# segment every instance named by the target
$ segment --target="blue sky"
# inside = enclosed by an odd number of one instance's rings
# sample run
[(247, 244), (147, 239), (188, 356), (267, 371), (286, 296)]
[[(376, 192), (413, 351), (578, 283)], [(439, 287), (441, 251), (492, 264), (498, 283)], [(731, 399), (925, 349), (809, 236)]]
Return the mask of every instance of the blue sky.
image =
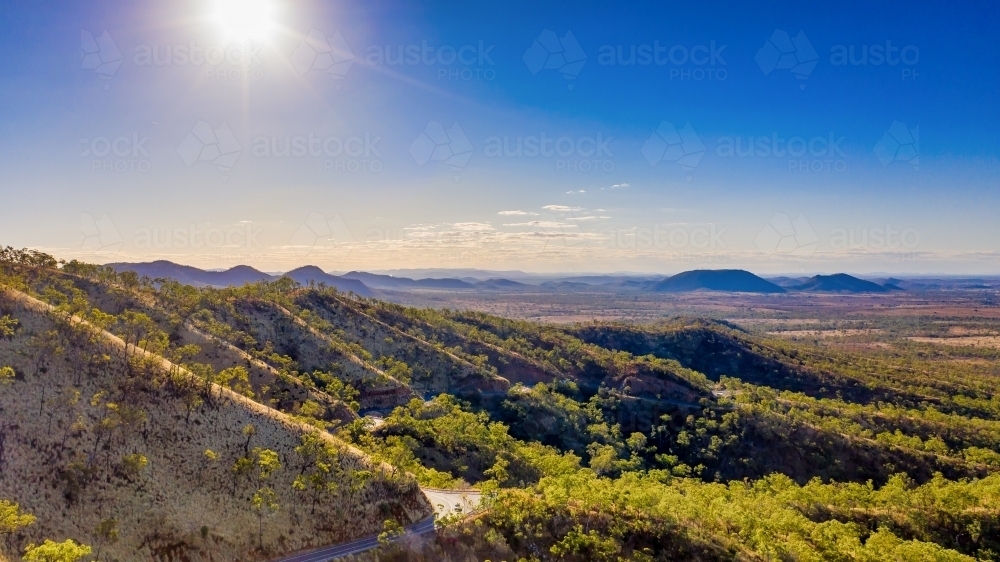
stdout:
[(8, 3), (0, 16), (5, 67), (0, 73), (0, 197), (0, 243), (43, 248), (60, 255), (104, 262), (164, 258), (210, 268), (245, 263), (273, 271), (312, 262), (328, 270), (445, 267), (517, 268), (536, 271), (637, 271), (671, 273), (696, 266), (743, 267), (762, 272), (1000, 273), (998, 137), (998, 9), (994, 3), (730, 3), (644, 4), (500, 2), (293, 2), (251, 0), (230, 12), (207, 0), (195, 2), (78, 2)]

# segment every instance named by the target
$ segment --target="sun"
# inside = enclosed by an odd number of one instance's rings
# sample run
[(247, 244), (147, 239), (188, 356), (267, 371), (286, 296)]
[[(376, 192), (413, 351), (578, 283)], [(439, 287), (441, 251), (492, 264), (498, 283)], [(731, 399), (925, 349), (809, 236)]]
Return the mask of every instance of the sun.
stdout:
[(275, 24), (276, 7), (273, 0), (211, 0), (211, 18), (220, 29), (226, 39), (237, 41), (260, 40), (266, 40), (270, 34)]

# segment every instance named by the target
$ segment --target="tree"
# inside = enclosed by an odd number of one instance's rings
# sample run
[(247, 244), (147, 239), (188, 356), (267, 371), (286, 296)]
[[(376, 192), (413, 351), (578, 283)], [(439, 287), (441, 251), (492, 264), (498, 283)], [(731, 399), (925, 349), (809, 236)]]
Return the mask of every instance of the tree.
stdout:
[(249, 445), (251, 440), (256, 434), (256, 428), (251, 424), (246, 424), (242, 429), (243, 435), (247, 438), (244, 447), (244, 452), (249, 452)]
[(601, 445), (597, 443), (593, 443), (587, 447), (591, 456), (590, 463), (590, 468), (600, 475), (608, 475), (615, 471), (615, 463), (618, 459), (617, 453), (614, 447), (610, 445)]
[(12, 534), (20, 529), (34, 524), (36, 520), (35, 516), (23, 511), (18, 504), (4, 500), (0, 500), (0, 535), (4, 535), (9, 541)]
[(405, 384), (409, 384), (412, 380), (413, 370), (405, 362), (397, 360), (390, 356), (385, 356), (379, 359), (378, 363), (383, 368), (386, 375), (396, 380)]
[(136, 349), (141, 341), (156, 329), (156, 324), (149, 316), (144, 313), (127, 310), (120, 315), (119, 319), (123, 327), (122, 333), (125, 344), (125, 357), (128, 358), (128, 348), (131, 343)]
[[(68, 410), (75, 406), (79, 401), (81, 397), (80, 391), (75, 388), (65, 388), (61, 394), (49, 401), (52, 406), (47, 414), (48, 418), (47, 433), (51, 433), (51, 428), (54, 416), (62, 410)], [(2, 384), (2, 372), (0, 372), (0, 384)]]
[(616, 556), (620, 550), (618, 543), (611, 537), (604, 537), (599, 533), (593, 530), (585, 533), (582, 525), (578, 524), (569, 531), (563, 539), (552, 546), (549, 551), (561, 560), (611, 561), (622, 559)]
[(249, 373), (247, 369), (241, 366), (237, 366), (221, 370), (215, 377), (215, 381), (219, 386), (229, 388), (234, 391), (249, 398), (254, 398), (253, 388), (249, 379)]
[(383, 532), (378, 535), (378, 541), (382, 546), (386, 546), (405, 533), (405, 530), (401, 524), (394, 519), (388, 519), (384, 521), (383, 528)]
[[(48, 372), (48, 366), (55, 357), (61, 355), (64, 351), (59, 334), (56, 330), (50, 330), (33, 337), (29, 343), (28, 350), (29, 356), (35, 358), (35, 369), (34, 376)], [(45, 401), (45, 390), (49, 385), (42, 385), (42, 390), (40, 400), (39, 415), (42, 415)]]
[(254, 494), (251, 501), (254, 510), (258, 512), (259, 526), (259, 543), (261, 548), (263, 548), (262, 533), (264, 515), (271, 515), (277, 512), (279, 508), (275, 492), (270, 487), (264, 487), (257, 490)]
[(16, 374), (13, 368), (9, 366), (0, 367), (0, 386), (7, 384), (13, 383), (15, 379)]
[(251, 506), (258, 513), (259, 523), (259, 541), (263, 548), (262, 535), (263, 519), (265, 515), (272, 514), (278, 510), (275, 492), (265, 484), (274, 473), (282, 467), (278, 453), (268, 449), (255, 447), (250, 454), (237, 460), (233, 467), (233, 475), (252, 474), (256, 488), (256, 490), (251, 499)]
[(301, 438), (302, 444), (294, 449), (304, 460), (300, 473), (295, 479), (292, 485), (295, 490), (301, 492), (310, 492), (312, 499), (312, 513), (315, 513), (316, 506), (324, 494), (336, 494), (339, 488), (337, 481), (341, 478), (342, 472), (339, 462), (339, 454), (334, 446), (320, 437), (318, 433), (306, 433)]
[(8, 315), (0, 316), (0, 338), (9, 338), (14, 336), (19, 322), (18, 320), (13, 318)]
[(509, 479), (509, 474), (508, 470), (510, 463), (508, 460), (499, 455), (498, 455), (494, 464), (492, 467), (484, 471), (484, 475), (495, 481), (498, 486), (501, 485)]
[(95, 555), (95, 560), (100, 560), (101, 549), (106, 545), (112, 545), (118, 542), (119, 536), (117, 527), (118, 521), (114, 518), (110, 518), (104, 520), (99, 523), (95, 530), (95, 536), (99, 539), (97, 551)]
[(24, 562), (75, 562), (91, 554), (92, 550), (89, 546), (77, 543), (70, 538), (61, 543), (56, 543), (48, 539), (41, 545), (30, 544), (26, 549), (23, 558)]
[(262, 482), (268, 479), (276, 471), (281, 469), (279, 454), (272, 450), (259, 448), (255, 448), (253, 453), (257, 460), (258, 474), (257, 472), (258, 481)]
[(122, 458), (122, 466), (123, 470), (127, 475), (134, 476), (139, 476), (148, 465), (148, 458), (144, 455), (140, 453), (135, 453), (133, 454), (127, 455)]

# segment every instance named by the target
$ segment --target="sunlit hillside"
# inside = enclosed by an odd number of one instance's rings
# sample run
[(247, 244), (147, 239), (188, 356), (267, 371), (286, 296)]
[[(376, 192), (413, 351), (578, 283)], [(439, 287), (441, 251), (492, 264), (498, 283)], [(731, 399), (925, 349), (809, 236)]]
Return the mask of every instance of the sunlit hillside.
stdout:
[[(46, 255), (7, 250), (2, 266), (4, 339), (0, 344), (0, 362), (15, 373), (0, 390), (7, 425), (0, 497), (17, 502), (38, 521), (13, 535), (11, 554), (42, 537), (71, 538), (104, 549), (103, 560), (136, 549), (153, 553), (171, 549), (208, 560), (293, 551), (414, 522), (428, 512), (415, 483), (440, 488), (476, 487), (485, 493), (484, 510), (471, 519), (446, 521), (434, 538), (408, 539), (365, 555), (387, 560), (492, 559), (614, 560), (917, 559), (994, 559), (1000, 547), (1000, 413), (991, 374), (957, 362), (929, 377), (920, 354), (894, 359), (748, 330), (728, 322), (681, 319), (650, 325), (599, 323), (558, 326), (506, 319), (482, 313), (411, 308), (282, 279), (226, 289), (198, 288), (75, 262), (58, 264)], [(109, 541), (98, 530), (108, 521), (138, 521)], [(317, 472), (324, 455), (333, 455), (333, 470)], [(261, 489), (273, 491), (274, 509), (261, 502)]]

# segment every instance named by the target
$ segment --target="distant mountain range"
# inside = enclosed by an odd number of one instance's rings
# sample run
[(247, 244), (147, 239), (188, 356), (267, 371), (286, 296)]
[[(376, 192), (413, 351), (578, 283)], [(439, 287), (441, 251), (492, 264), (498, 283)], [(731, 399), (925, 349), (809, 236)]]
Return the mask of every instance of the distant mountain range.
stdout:
[(475, 287), (474, 283), (455, 278), (431, 278), (415, 280), (411, 278), (355, 271), (343, 274), (342, 278), (357, 280), (372, 288), (380, 289), (401, 290), (417, 288), (446, 289), (471, 289)]
[(182, 265), (167, 261), (162, 260), (146, 263), (111, 263), (107, 265), (119, 272), (126, 271), (133, 271), (142, 276), (147, 276), (154, 279), (159, 278), (172, 279), (182, 283), (197, 286), (212, 286), (216, 287), (235, 286), (266, 280), (270, 281), (274, 277), (248, 266), (237, 266), (224, 271), (207, 271), (195, 267)]
[(309, 285), (311, 282), (317, 284), (323, 283), (329, 286), (336, 287), (339, 291), (352, 292), (361, 296), (374, 296), (373, 291), (363, 282), (359, 280), (329, 274), (322, 271), (319, 267), (313, 266), (304, 266), (283, 274), (288, 277), (303, 285)]
[(539, 275), (532, 278), (530, 273), (516, 272), (518, 280), (497, 276), (481, 278), (458, 275), (472, 273), (479, 275), (494, 273), (481, 270), (409, 270), (415, 272), (456, 273), (452, 276), (419, 278), (355, 271), (339, 275), (325, 272), (317, 266), (308, 265), (283, 273), (266, 273), (249, 266), (241, 265), (222, 271), (211, 271), (162, 260), (145, 263), (114, 263), (108, 265), (118, 271), (130, 270), (151, 278), (167, 278), (195, 286), (227, 287), (288, 277), (303, 285), (322, 284), (362, 296), (378, 296), (381, 291), (442, 290), (505, 292), (539, 291), (546, 292), (620, 292), (643, 291), (674, 293), (705, 291), (777, 294), (789, 292), (846, 293), (883, 293), (902, 290), (991, 289), (1000, 286), (1000, 280), (987, 278), (880, 279), (876, 282), (842, 273), (809, 277), (782, 277), (764, 278), (745, 270), (735, 269), (686, 271), (666, 278), (644, 275)]
[(364, 272), (353, 271), (341, 276), (344, 278), (357, 280), (372, 288), (387, 290), (434, 289), (492, 290), (501, 291), (520, 290), (532, 287), (531, 285), (503, 278), (492, 278), (484, 280), (449, 278), (434, 278), (416, 279)]
[(261, 281), (275, 281), (285, 275), (303, 285), (324, 283), (341, 291), (352, 292), (361, 296), (374, 296), (374, 292), (361, 281), (327, 274), (316, 266), (305, 266), (288, 272), (283, 275), (270, 275), (249, 266), (241, 265), (222, 271), (209, 271), (190, 266), (181, 265), (169, 261), (161, 260), (147, 263), (113, 263), (107, 265), (118, 271), (133, 271), (142, 276), (147, 276), (154, 279), (159, 278), (172, 279), (181, 283), (201, 287), (206, 286), (217, 287), (240, 286)]
[(653, 285), (650, 289), (657, 292), (685, 292), (705, 290), (713, 291), (757, 293), (768, 294), (790, 292), (880, 293), (903, 289), (892, 283), (880, 284), (842, 273), (830, 275), (817, 275), (810, 278), (795, 278), (781, 277), (768, 280), (744, 270), (695, 270), (681, 273), (663, 280)]
[(422, 279), (436, 279), (447, 278), (458, 279), (472, 283), (497, 278), (503, 278), (525, 282), (547, 276), (539, 274), (528, 273), (517, 270), (486, 270), (467, 268), (446, 269), (438, 268), (425, 268), (423, 269), (399, 269), (374, 271), (374, 273), (397, 278)]

